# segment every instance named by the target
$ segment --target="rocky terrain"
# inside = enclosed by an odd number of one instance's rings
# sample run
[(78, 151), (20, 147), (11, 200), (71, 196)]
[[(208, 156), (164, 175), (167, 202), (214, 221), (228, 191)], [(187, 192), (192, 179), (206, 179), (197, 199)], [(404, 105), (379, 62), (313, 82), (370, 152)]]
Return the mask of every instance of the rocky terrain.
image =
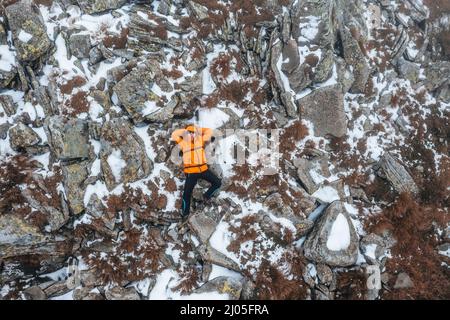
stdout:
[[(450, 71), (450, 3), (445, 0), (257, 0), (253, 1), (165, 0), (156, 1), (94, 0), (2, 0), (0, 6), (0, 299), (450, 299), (449, 249), (450, 241), (449, 223), (450, 165), (449, 151)], [(195, 110), (199, 110), (200, 125), (220, 129), (278, 129), (279, 151), (271, 154), (280, 164), (267, 174), (261, 164), (262, 152), (251, 153), (253, 158), (243, 164), (233, 159), (234, 148), (249, 149), (236, 134), (216, 138), (217, 159), (212, 169), (223, 178), (222, 192), (207, 206), (198, 200), (207, 185), (202, 183), (194, 190), (194, 208), (187, 225), (181, 228), (179, 211), (184, 178), (179, 165), (172, 157), (174, 145), (168, 140), (172, 131), (191, 122)], [(276, 137), (265, 136), (269, 143)]]

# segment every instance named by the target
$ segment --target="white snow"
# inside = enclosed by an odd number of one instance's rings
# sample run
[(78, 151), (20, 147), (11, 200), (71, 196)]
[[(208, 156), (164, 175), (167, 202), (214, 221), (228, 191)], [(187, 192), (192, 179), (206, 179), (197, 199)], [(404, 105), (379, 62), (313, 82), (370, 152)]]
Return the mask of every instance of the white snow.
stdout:
[(46, 277), (51, 279), (54, 281), (61, 281), (66, 279), (67, 277), (67, 269), (68, 268), (64, 267), (51, 273), (44, 274), (39, 276), (39, 277), (43, 278), (47, 278)]
[(377, 246), (376, 244), (370, 244), (365, 246), (364, 251), (365, 255), (373, 259), (376, 259), (376, 255), (375, 254)]
[[(216, 129), (220, 127), (224, 124), (229, 120), (229, 115), (217, 108), (203, 108), (199, 110), (199, 121), (197, 124), (198, 126), (206, 128)], [(195, 118), (191, 118), (191, 122), (195, 122)]]
[(209, 276), (208, 280), (211, 280), (215, 278), (220, 276), (224, 276), (239, 279), (237, 280), (241, 280), (243, 277), (241, 274), (235, 271), (213, 264), (212, 265), (212, 270)]
[(312, 194), (312, 197), (314, 197), (325, 203), (330, 203), (336, 200), (339, 200), (340, 198), (339, 194), (338, 194), (337, 190), (330, 186), (326, 186), (319, 188), (317, 191)]
[(11, 51), (8, 45), (0, 45), (0, 70), (2, 70), (7, 72), (11, 71), (14, 66), (16, 66), (16, 61), (15, 57), (16, 55), (14, 51)]
[(54, 297), (49, 299), (52, 300), (73, 300), (73, 294), (74, 290), (70, 291), (60, 296)]
[(330, 233), (327, 240), (327, 249), (334, 251), (338, 251), (347, 249), (350, 244), (350, 229), (346, 217), (342, 213), (338, 214), (338, 215), (333, 223)]
[(107, 161), (107, 162), (110, 167), (116, 181), (116, 182), (120, 182), (121, 180), (121, 173), (122, 169), (126, 167), (126, 163), (121, 157), (121, 150), (117, 149), (114, 149), (112, 153), (108, 156)]
[(162, 108), (157, 106), (155, 101), (146, 101), (144, 104), (145, 108), (142, 111), (142, 115), (145, 116), (155, 113), (161, 110), (161, 109)]
[(19, 33), (18, 38), (21, 42), (27, 43), (31, 40), (33, 36), (29, 33), (23, 30), (22, 29)]

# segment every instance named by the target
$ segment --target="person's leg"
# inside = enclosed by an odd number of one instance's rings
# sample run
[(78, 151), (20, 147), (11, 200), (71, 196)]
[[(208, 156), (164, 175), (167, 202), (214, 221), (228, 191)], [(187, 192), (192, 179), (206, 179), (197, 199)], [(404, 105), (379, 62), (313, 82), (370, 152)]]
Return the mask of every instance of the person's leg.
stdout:
[(186, 179), (183, 193), (182, 202), (182, 214), (184, 217), (189, 215), (190, 209), (190, 205), (192, 192), (197, 182), (197, 174), (186, 174)]
[(220, 179), (211, 171), (209, 169), (202, 173), (201, 174), (199, 178), (203, 179), (211, 183), (211, 185), (209, 189), (205, 192), (204, 196), (206, 199), (210, 199), (213, 196), (218, 193), (219, 189), (221, 186), (221, 179)]

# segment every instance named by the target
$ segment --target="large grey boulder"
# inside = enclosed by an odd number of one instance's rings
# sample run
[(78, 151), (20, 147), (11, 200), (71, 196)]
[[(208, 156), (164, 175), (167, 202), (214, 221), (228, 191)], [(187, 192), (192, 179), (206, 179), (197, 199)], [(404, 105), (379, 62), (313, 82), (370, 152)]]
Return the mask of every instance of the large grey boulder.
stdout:
[(344, 98), (340, 86), (336, 85), (320, 88), (315, 90), (310, 94), (298, 100), (297, 101), (301, 118), (311, 121), (314, 126), (314, 133), (318, 136), (324, 136), (328, 134), (332, 135), (336, 137), (341, 137), (346, 134), (347, 128), (347, 121), (344, 110)]
[(342, 202), (336, 201), (330, 204), (325, 210), (322, 215), (317, 221), (311, 232), (307, 237), (304, 244), (304, 256), (308, 259), (318, 263), (324, 263), (330, 266), (343, 267), (352, 265), (356, 263), (358, 255), (359, 240), (350, 218)]
[(128, 1), (124, 0), (77, 0), (77, 2), (80, 7), (85, 13), (90, 14), (100, 13), (109, 10), (116, 9), (124, 5)]
[(52, 151), (59, 160), (67, 161), (72, 160), (80, 160), (89, 158), (91, 148), (91, 144), (89, 142), (89, 130), (87, 121), (79, 119), (66, 119), (60, 116), (55, 116), (46, 119), (44, 129), (46, 133), (49, 144)]
[(410, 192), (414, 194), (418, 194), (419, 190), (416, 184), (411, 176), (405, 168), (391, 153), (387, 152), (382, 157), (379, 162), (377, 166), (381, 169), (381, 173), (379, 170), (379, 174), (387, 179), (392, 185), (395, 190), (400, 193), (403, 192)]
[(17, 51), (17, 57), (20, 61), (29, 62), (34, 61), (46, 53), (51, 47), (51, 42), (47, 35), (46, 28), (39, 10), (30, 0), (23, 0), (6, 7), (5, 11), (9, 26), (13, 36), (13, 41)]
[(132, 182), (145, 177), (149, 174), (153, 168), (153, 164), (146, 154), (144, 142), (142, 140), (133, 129), (128, 120), (116, 118), (105, 123), (102, 129), (101, 136), (101, 148), (100, 152), (101, 168), (108, 189), (111, 190), (120, 183), (125, 183)]

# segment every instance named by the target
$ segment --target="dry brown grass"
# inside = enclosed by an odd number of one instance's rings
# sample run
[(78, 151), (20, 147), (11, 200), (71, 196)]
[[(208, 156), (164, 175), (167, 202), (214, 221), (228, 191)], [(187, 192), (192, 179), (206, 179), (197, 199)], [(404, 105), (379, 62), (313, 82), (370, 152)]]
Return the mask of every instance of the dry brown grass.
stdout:
[[(436, 248), (442, 241), (435, 236), (436, 228), (444, 228), (449, 223), (448, 212), (440, 206), (420, 203), (417, 199), (409, 194), (404, 193), (400, 195), (394, 204), (384, 209), (383, 213), (370, 219), (366, 225), (367, 229), (371, 232), (379, 233), (389, 230), (397, 241), (396, 245), (392, 249), (393, 258), (388, 259), (386, 266), (389, 273), (406, 272), (411, 278), (414, 284), (413, 288), (387, 291), (381, 296), (385, 299), (450, 299), (450, 273), (446, 267), (442, 265), (443, 260), (449, 262), (447, 258), (438, 254)], [(394, 285), (395, 277), (391, 277), (390, 286)]]
[(257, 298), (265, 300), (304, 300), (307, 296), (307, 286), (303, 280), (302, 276), (305, 264), (304, 258), (298, 253), (293, 250), (290, 250), (285, 253), (282, 260), (287, 265), (290, 270), (290, 277), (289, 277), (279, 270), (277, 266), (272, 265), (267, 260), (263, 260), (256, 274), (255, 282), (257, 290)]

